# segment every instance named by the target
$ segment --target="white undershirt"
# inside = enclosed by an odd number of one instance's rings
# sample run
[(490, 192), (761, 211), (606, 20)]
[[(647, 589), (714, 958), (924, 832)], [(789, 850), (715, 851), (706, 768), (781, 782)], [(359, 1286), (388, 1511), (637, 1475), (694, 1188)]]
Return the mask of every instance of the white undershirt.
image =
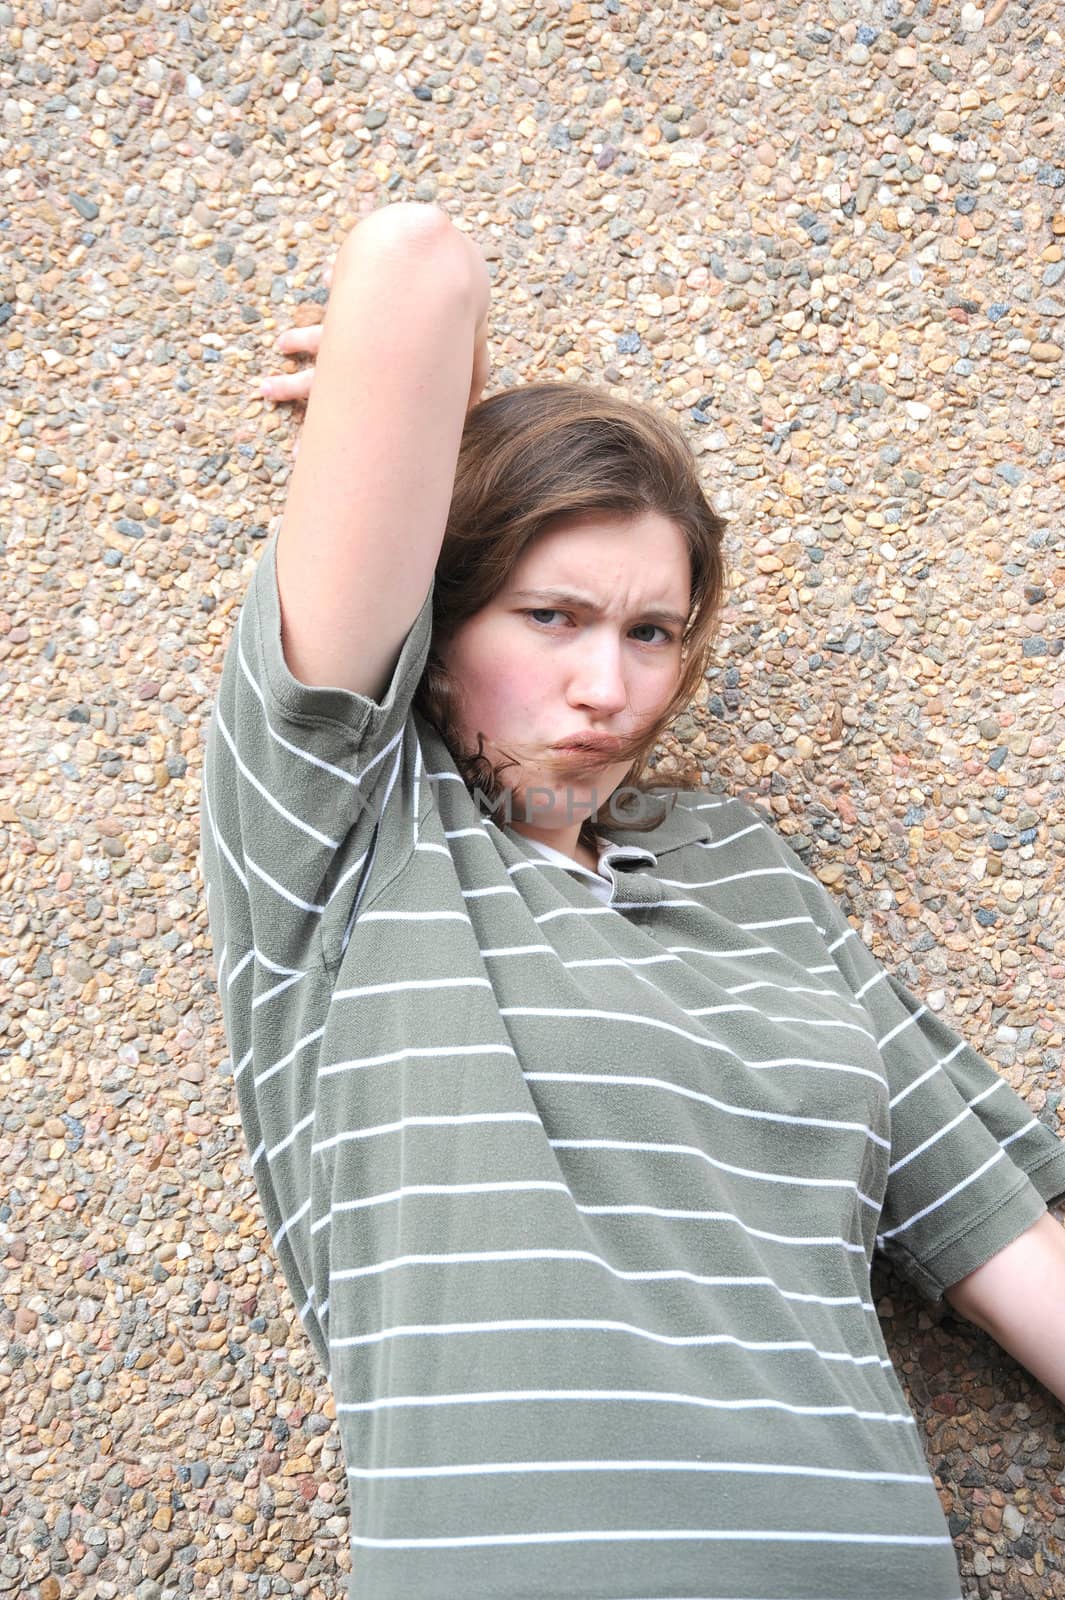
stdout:
[[(548, 860), (569, 870), (579, 873), (585, 880), (590, 891), (602, 902), (609, 903), (613, 894), (613, 881), (599, 872), (595, 872), (561, 852), (537, 839), (527, 838), (526, 842), (532, 845)], [(599, 853), (599, 863), (602, 864), (604, 854), (610, 847), (610, 842), (596, 836), (596, 847)]]

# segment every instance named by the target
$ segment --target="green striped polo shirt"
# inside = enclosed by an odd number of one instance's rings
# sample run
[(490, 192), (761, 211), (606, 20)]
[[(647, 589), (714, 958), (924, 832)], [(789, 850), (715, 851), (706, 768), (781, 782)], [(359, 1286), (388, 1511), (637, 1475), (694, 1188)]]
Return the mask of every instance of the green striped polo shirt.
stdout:
[(957, 1600), (961, 1586), (951, 1539), (914, 1418), (891, 1364), (870, 1294), (870, 1260), (879, 1246), (931, 1300), (1026, 1230), (1065, 1187), (1065, 1148), (996, 1071), (873, 957), (839, 907), (755, 805), (694, 790), (661, 799), (653, 832), (599, 823), (604, 898), (585, 867), (550, 859), (466, 788), (442, 739), (411, 707), (431, 641), (430, 590), (380, 703), (344, 690), (300, 685), (283, 660), (273, 537), (263, 548), (228, 647), (206, 743), (201, 855), (218, 982), (243, 1125), (273, 1247), (334, 1394), (351, 1500), (352, 1595), (362, 1600), (815, 1600)]

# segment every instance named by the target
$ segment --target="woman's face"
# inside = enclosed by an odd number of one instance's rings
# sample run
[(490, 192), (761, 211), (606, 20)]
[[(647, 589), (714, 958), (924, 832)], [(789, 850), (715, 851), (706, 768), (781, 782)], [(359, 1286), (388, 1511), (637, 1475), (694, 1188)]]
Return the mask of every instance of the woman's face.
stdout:
[(605, 512), (583, 516), (540, 536), (524, 553), (497, 596), (456, 630), (438, 652), (457, 686), (456, 722), (465, 749), (476, 750), (478, 733), (484, 733), (484, 752), (494, 763), (512, 755), (520, 764), (503, 770), (504, 783), (513, 791), (513, 828), (573, 855), (581, 823), (612, 795), (632, 763), (603, 750), (557, 749), (560, 741), (591, 733), (627, 739), (655, 722), (675, 691), (681, 668), (681, 639), (690, 609), (691, 562), (683, 535), (673, 523), (652, 512), (625, 524)]

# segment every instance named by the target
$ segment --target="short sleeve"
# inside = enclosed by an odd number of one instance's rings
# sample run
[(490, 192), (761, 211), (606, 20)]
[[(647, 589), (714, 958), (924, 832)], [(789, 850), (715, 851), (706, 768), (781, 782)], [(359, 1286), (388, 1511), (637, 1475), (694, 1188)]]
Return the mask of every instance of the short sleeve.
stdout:
[(239, 949), (226, 937), (230, 960), (244, 954), (249, 937), (266, 964), (288, 971), (304, 963), (322, 935), (327, 944), (341, 940), (371, 873), (379, 883), (399, 869), (413, 850), (421, 759), (410, 707), (428, 655), (432, 617), (432, 587), (404, 641), (387, 690), (380, 702), (344, 689), (303, 685), (289, 670), (282, 650), (275, 535), (267, 542), (249, 584), (226, 654), (207, 738), (200, 826), (212, 913), (223, 911), (227, 935), (237, 931)]
[(1065, 1192), (1065, 1145), (1031, 1110), (994, 1067), (875, 958), (846, 917), (839, 903), (768, 823), (782, 858), (795, 870), (797, 886), (836, 967), (869, 1016), (890, 1088), (891, 1153), (887, 1185), (877, 1236), (878, 1248), (934, 1303), (946, 1289), (990, 1259), (1041, 1217), (1048, 1201)]

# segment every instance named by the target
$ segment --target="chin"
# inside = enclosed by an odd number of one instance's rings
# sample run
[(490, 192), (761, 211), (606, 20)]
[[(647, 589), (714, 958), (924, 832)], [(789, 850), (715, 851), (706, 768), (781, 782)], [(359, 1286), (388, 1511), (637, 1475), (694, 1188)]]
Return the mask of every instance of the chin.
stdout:
[[(556, 786), (531, 784), (515, 797), (515, 814), (535, 823), (562, 828), (577, 826), (590, 821), (594, 813), (607, 805), (611, 791), (605, 788), (597, 789), (589, 785)], [(540, 787), (553, 789), (554, 803), (548, 807), (543, 796), (534, 792)], [(526, 816), (524, 806), (526, 792), (532, 794), (533, 814)]]

